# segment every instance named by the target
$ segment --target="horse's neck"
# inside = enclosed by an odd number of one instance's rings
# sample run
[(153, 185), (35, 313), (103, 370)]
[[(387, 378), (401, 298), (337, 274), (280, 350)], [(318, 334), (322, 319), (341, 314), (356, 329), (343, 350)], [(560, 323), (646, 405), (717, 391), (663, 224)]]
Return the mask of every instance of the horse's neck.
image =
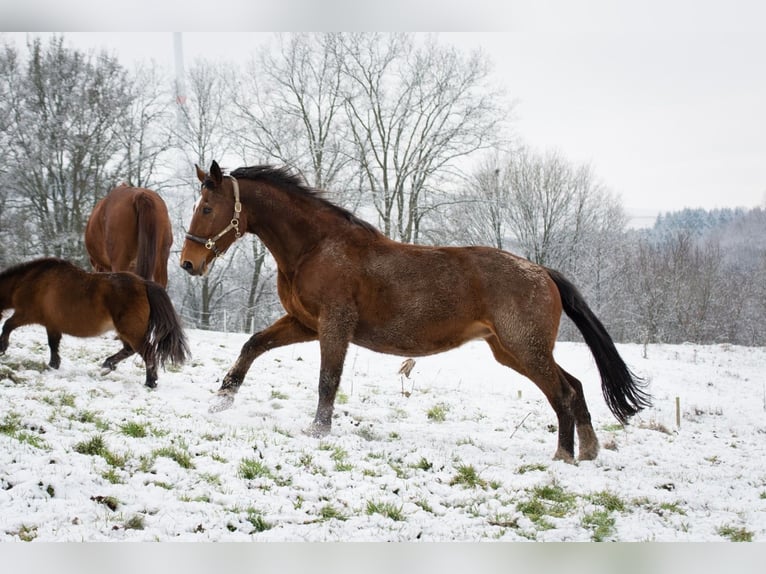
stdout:
[(313, 248), (322, 237), (322, 233), (306, 204), (298, 198), (290, 198), (284, 191), (268, 188), (242, 197), (243, 204), (248, 208), (247, 231), (256, 234), (268, 249), (282, 270), (288, 272), (295, 267), (302, 256)]

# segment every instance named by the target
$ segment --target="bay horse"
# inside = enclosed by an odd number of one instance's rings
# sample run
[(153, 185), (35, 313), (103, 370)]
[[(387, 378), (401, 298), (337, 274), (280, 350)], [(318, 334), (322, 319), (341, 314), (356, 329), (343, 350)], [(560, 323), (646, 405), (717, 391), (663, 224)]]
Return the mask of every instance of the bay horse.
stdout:
[(88, 220), (85, 231), (85, 244), (93, 269), (98, 272), (111, 271), (130, 271), (146, 279), (155, 281), (166, 288), (168, 280), (167, 273), (167, 264), (173, 239), (172, 228), (166, 204), (156, 192), (143, 188), (131, 187), (123, 183), (97, 202)]
[(556, 363), (553, 354), (562, 309), (574, 322), (594, 356), (601, 376), (603, 397), (615, 417), (622, 423), (651, 403), (642, 380), (635, 376), (620, 357), (608, 332), (573, 284), (558, 272), (499, 249), (487, 247), (434, 247), (406, 244), (389, 239), (370, 224), (329, 201), (287, 169), (268, 166), (241, 167), (225, 176), (215, 160), (207, 173), (195, 165), (201, 189), (182, 249), (180, 266), (192, 275), (200, 275), (244, 233), (255, 233), (272, 253), (278, 268), (277, 291), (286, 314), (269, 327), (251, 336), (224, 378), (211, 411), (229, 408), (254, 359), (268, 350), (290, 344), (319, 340), (320, 364), (317, 413), (306, 432), (318, 437), (330, 432), (335, 398), (350, 342), (377, 352), (413, 357), (429, 355), (456, 348), (471, 339), (484, 339), (498, 362), (526, 376), (541, 389), (558, 418), (558, 444), (553, 458), (574, 463), (575, 428), (579, 442), (578, 456), (582, 461), (596, 458), (599, 448), (580, 381)]
[(4, 323), (0, 337), (0, 355), (7, 350), (11, 332), (22, 325), (39, 324), (46, 328), (50, 353), (49, 367), (58, 369), (60, 365), (59, 345), (63, 334), (79, 337), (94, 337), (114, 328), (123, 344), (122, 350), (104, 360), (103, 369), (114, 370), (119, 362), (137, 352), (143, 358), (146, 369), (146, 387), (156, 387), (158, 365), (164, 366), (169, 359), (173, 364), (182, 364), (190, 354), (186, 337), (171, 301), (164, 288), (155, 282), (145, 280), (130, 272), (90, 273), (65, 260), (53, 258), (43, 258), (20, 264), (0, 272), (0, 319), (5, 309), (13, 309), (13, 313)]

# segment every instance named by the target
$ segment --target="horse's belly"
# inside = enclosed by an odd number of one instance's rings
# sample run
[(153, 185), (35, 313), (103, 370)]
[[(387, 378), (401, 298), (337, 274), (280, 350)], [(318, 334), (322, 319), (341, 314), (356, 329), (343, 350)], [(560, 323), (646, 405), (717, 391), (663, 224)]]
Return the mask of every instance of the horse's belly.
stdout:
[(423, 356), (435, 354), (457, 348), (470, 340), (484, 338), (490, 335), (491, 331), (485, 324), (478, 322), (466, 322), (465, 324), (431, 325), (427, 327), (420, 325), (408, 325), (404, 323), (391, 323), (385, 326), (363, 326), (358, 330), (354, 339), (355, 344), (382, 353), (405, 356)]
[(93, 302), (72, 304), (70, 301), (69, 306), (61, 306), (49, 313), (48, 327), (52, 328), (68, 335), (76, 337), (95, 337), (115, 328), (110, 314)]
[(62, 329), (62, 331), (69, 335), (77, 337), (93, 337), (98, 336), (106, 332), (114, 329), (113, 323), (110, 318), (102, 321), (88, 322), (85, 324), (74, 325), (70, 324), (68, 329)]

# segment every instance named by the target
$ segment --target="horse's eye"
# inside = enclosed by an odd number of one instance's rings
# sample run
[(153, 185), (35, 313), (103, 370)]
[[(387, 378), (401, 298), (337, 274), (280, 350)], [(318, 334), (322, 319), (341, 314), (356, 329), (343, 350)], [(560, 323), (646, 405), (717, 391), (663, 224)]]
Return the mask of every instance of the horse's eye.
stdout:
[(205, 214), (206, 215), (211, 213), (212, 212), (212, 208), (208, 206), (204, 206), (202, 210), (203, 214)]

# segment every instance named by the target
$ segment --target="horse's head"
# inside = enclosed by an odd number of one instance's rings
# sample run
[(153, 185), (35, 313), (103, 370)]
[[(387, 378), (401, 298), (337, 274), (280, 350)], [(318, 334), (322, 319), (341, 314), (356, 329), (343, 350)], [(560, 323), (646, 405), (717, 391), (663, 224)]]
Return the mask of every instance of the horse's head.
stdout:
[(213, 160), (209, 173), (205, 173), (200, 167), (195, 165), (197, 176), (201, 183), (201, 195), (194, 207), (194, 211), (182, 249), (180, 263), (182, 268), (193, 275), (204, 275), (212, 261), (227, 250), (242, 233), (240, 226), (241, 208), (238, 183), (233, 177), (223, 175), (218, 163)]

